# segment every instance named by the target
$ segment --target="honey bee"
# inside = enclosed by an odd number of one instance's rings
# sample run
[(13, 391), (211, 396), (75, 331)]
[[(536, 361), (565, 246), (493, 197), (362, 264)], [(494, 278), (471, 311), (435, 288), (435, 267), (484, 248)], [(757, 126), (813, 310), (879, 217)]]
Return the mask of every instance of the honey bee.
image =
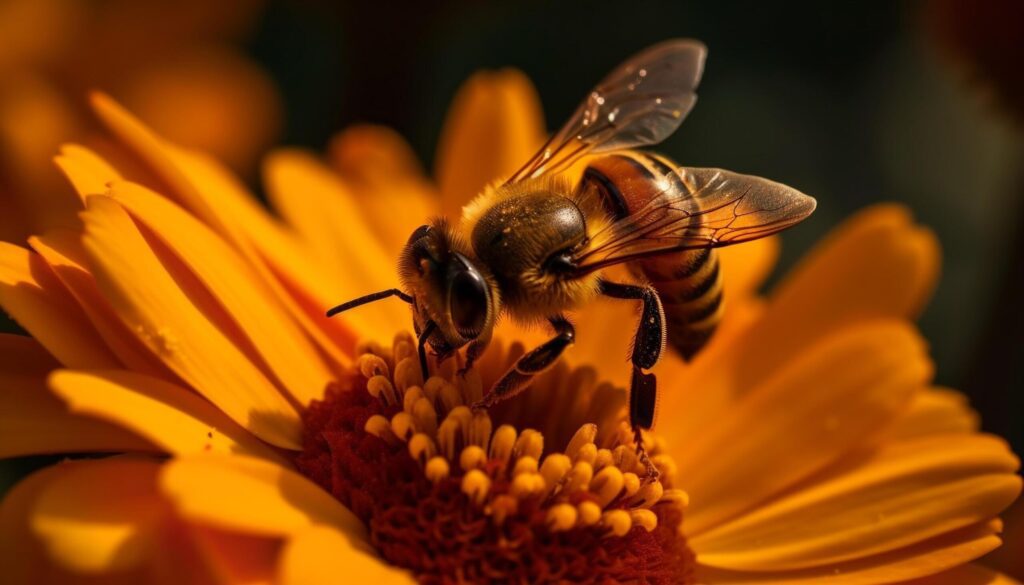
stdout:
[[(813, 213), (815, 200), (787, 186), (761, 178), (718, 169), (682, 167), (661, 156), (632, 149), (659, 143), (676, 130), (693, 106), (706, 55), (706, 46), (695, 40), (670, 40), (646, 49), (614, 69), (588, 95), (565, 125), (512, 176), (487, 188), (465, 207), (457, 226), (439, 217), (413, 231), (401, 254), (398, 273), (403, 287), (377, 292), (329, 309), (327, 316), (395, 295), (411, 305), (421, 368), (428, 374), (427, 345), (441, 361), (466, 346), (464, 372), (484, 353), (499, 317), (550, 323), (554, 336), (522, 356), (473, 408), (487, 408), (524, 390), (535, 376), (549, 368), (574, 341), (576, 331), (564, 313), (601, 295), (641, 303), (641, 314), (631, 349), (632, 376), (628, 411), (638, 451), (650, 474), (657, 476), (644, 451), (641, 430), (651, 428), (655, 415), (656, 377), (647, 371), (656, 365), (668, 342), (688, 360), (709, 340), (722, 314), (722, 284), (716, 248), (769, 236), (797, 223)], [(625, 263), (641, 283), (612, 282), (601, 273), (605, 268)], [(564, 176), (567, 169), (587, 156), (582, 177), (574, 186)]]

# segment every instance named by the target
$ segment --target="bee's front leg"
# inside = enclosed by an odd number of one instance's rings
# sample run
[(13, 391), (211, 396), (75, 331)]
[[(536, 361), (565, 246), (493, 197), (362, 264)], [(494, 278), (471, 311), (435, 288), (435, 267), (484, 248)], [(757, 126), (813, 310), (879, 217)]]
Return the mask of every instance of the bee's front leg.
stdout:
[(575, 342), (575, 327), (563, 316), (559, 315), (548, 320), (556, 331), (556, 335), (538, 347), (520, 357), (516, 362), (489, 391), (481, 400), (472, 405), (473, 409), (487, 409), (502, 401), (515, 396), (526, 388), (534, 376), (541, 373), (553, 365), (568, 346)]
[(659, 473), (646, 452), (641, 431), (649, 429), (653, 426), (656, 404), (656, 375), (642, 371), (653, 368), (659, 360), (666, 341), (666, 330), (664, 324), (664, 314), (660, 299), (653, 287), (615, 283), (603, 280), (600, 284), (602, 294), (614, 298), (632, 300), (641, 300), (643, 304), (641, 318), (634, 340), (631, 358), (633, 369), (631, 382), (629, 411), (631, 424), (634, 430), (637, 454), (647, 469), (648, 479), (656, 479)]
[(456, 372), (460, 377), (464, 377), (469, 370), (473, 367), (477, 359), (484, 353), (490, 342), (490, 336), (488, 333), (487, 337), (481, 337), (474, 340), (470, 343), (466, 351), (466, 359), (465, 364)]

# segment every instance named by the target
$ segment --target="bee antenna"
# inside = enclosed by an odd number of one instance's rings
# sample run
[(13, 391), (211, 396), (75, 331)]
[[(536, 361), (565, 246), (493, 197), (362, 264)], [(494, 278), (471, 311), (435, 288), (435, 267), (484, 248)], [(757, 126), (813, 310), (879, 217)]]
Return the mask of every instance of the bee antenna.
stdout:
[(393, 288), (369, 294), (352, 300), (329, 309), (326, 313), (326, 317), (332, 317), (347, 310), (373, 302), (394, 296), (396, 296), (407, 303), (413, 304), (413, 297), (396, 288)]

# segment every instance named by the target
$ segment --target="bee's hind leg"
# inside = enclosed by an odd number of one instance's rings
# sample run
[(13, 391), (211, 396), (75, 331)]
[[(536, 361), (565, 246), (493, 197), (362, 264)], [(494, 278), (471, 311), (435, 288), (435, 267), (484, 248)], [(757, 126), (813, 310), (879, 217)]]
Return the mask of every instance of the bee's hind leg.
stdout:
[(488, 409), (498, 403), (514, 396), (526, 389), (533, 377), (541, 373), (554, 364), (568, 346), (575, 342), (575, 327), (563, 316), (559, 315), (548, 320), (555, 330), (555, 336), (536, 348), (520, 357), (515, 363), (490, 390), (481, 400), (472, 405), (473, 409)]
[(650, 429), (653, 425), (656, 408), (656, 375), (643, 371), (653, 368), (658, 361), (666, 343), (666, 332), (664, 314), (660, 299), (654, 287), (618, 283), (602, 280), (600, 284), (601, 293), (608, 297), (631, 300), (641, 300), (643, 304), (641, 318), (634, 339), (631, 355), (633, 369), (631, 381), (629, 410), (630, 422), (633, 429), (638, 457), (646, 468), (648, 479), (657, 479), (659, 473), (647, 454), (643, 439), (642, 430)]

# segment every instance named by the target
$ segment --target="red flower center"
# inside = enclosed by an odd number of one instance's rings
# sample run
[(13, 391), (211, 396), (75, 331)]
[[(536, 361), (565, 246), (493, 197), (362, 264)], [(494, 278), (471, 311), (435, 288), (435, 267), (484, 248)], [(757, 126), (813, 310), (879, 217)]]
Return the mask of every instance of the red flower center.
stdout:
[[(600, 449), (595, 442), (598, 426), (584, 423), (568, 442), (564, 453), (542, 454), (544, 437), (537, 431), (504, 424), (493, 431), (489, 414), (473, 413), (459, 403), (471, 399), (474, 384), (433, 377), (422, 385), (417, 369), (400, 357), (394, 380), (389, 375), (389, 356), (363, 355), (358, 368), (329, 389), (324, 400), (313, 403), (304, 415), (304, 451), (294, 459), (299, 470), (330, 492), (367, 524), (373, 545), (387, 561), (410, 570), (422, 583), (693, 583), (694, 557), (679, 530), (686, 498), (680, 490), (665, 489), (661, 482), (639, 481), (639, 464), (628, 443)], [(666, 457), (657, 458), (664, 473), (672, 470)], [(396, 356), (405, 353), (396, 343)], [(630, 433), (608, 433), (624, 438)]]

